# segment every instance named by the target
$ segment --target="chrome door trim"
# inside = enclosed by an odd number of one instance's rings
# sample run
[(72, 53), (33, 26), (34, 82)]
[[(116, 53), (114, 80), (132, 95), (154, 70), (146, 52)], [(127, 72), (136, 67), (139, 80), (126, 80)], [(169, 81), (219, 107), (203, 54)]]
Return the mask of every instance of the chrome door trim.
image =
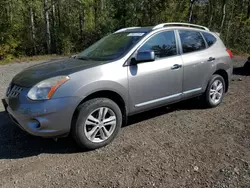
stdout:
[(189, 93), (197, 92), (202, 90), (202, 88), (196, 88), (196, 89), (185, 91), (186, 92), (176, 94), (161, 98), (145, 102), (138, 104), (135, 105), (135, 107), (139, 108), (137, 107), (141, 107), (146, 106), (151, 104), (164, 101), (170, 99), (181, 96), (182, 95), (191, 94)]
[(136, 104), (135, 107), (140, 107), (148, 105), (159, 102), (170, 99), (177, 97), (182, 95), (182, 93), (178, 93), (178, 94), (173, 95), (157, 99), (145, 102), (144, 103)]
[(195, 88), (197, 89), (190, 90), (183, 92), (184, 96), (186, 94), (194, 93), (192, 92), (197, 92), (202, 90), (202, 88)]

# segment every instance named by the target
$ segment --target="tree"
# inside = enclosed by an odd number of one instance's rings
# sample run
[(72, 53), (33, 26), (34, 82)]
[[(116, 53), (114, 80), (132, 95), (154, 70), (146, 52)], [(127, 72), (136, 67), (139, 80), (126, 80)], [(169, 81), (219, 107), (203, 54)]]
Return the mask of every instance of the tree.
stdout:
[(50, 26), (49, 11), (49, 7), (48, 0), (44, 0), (44, 10), (45, 26), (45, 34), (47, 46), (47, 53), (50, 54), (51, 52), (51, 39)]
[(14, 0), (0, 0), (0, 58), (12, 58), (16, 56), (35, 55), (46, 54), (51, 53), (66, 54), (79, 52), (102, 37), (124, 27), (137, 26), (152, 26), (164, 22), (189, 22), (206, 26), (213, 30), (221, 33), (221, 37), (226, 43), (227, 47), (232, 49), (237, 52), (246, 53), (250, 53), (250, 0), (177, 0), (173, 1), (169, 0), (80, 0)]
[(52, 25), (52, 38), (51, 43), (52, 49), (50, 50), (54, 53), (57, 53), (57, 27), (56, 12), (56, 7), (57, 1), (55, 0), (51, 0), (52, 7), (51, 9)]
[(221, 21), (220, 32), (222, 32), (225, 20), (226, 14), (226, 0), (221, 1), (223, 2), (222, 5), (221, 11), (222, 15), (221, 18), (222, 16)]
[(248, 0), (248, 12), (247, 15), (249, 19), (250, 17), (250, 0)]
[(31, 33), (33, 45), (34, 54), (37, 54), (36, 45), (36, 35), (35, 30), (34, 15), (33, 8), (32, 7), (28, 8), (30, 9), (30, 19), (31, 29)]
[(191, 23), (192, 22), (193, 14), (193, 9), (194, 3), (197, 1), (195, 0), (190, 0), (190, 4), (189, 15), (189, 22)]

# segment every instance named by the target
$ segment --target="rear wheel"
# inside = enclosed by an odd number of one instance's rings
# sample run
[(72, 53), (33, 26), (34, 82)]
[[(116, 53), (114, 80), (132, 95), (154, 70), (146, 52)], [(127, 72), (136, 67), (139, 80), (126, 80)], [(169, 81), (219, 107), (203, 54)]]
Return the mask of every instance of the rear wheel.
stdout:
[(210, 80), (205, 94), (205, 101), (207, 106), (212, 108), (215, 107), (216, 107), (222, 103), (224, 97), (225, 91), (225, 82), (222, 76), (218, 75), (213, 75)]
[(109, 99), (105, 98), (97, 98), (88, 101), (84, 103), (78, 107), (79, 113), (76, 123), (72, 128), (72, 134), (75, 139), (81, 147), (88, 149), (96, 149), (105, 146), (114, 140), (118, 133), (121, 127), (122, 123), (122, 114), (120, 109), (116, 103)]

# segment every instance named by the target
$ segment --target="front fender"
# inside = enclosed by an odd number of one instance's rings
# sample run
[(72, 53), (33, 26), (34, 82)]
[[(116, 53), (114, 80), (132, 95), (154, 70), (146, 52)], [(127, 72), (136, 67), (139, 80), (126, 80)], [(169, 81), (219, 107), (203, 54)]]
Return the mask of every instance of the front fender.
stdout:
[(74, 96), (78, 97), (82, 97), (83, 99), (94, 93), (102, 91), (111, 91), (116, 93), (121, 96), (121, 97), (124, 101), (127, 106), (128, 104), (128, 90), (122, 85), (113, 81), (98, 81), (91, 83), (80, 88), (74, 95)]

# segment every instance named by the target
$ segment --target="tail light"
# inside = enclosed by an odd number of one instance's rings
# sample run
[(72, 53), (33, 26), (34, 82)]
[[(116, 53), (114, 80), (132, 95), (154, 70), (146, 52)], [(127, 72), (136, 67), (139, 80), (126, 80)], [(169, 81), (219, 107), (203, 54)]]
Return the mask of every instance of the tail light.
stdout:
[(227, 51), (231, 59), (233, 58), (233, 54), (231, 50), (227, 49), (226, 51)]

